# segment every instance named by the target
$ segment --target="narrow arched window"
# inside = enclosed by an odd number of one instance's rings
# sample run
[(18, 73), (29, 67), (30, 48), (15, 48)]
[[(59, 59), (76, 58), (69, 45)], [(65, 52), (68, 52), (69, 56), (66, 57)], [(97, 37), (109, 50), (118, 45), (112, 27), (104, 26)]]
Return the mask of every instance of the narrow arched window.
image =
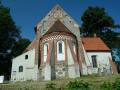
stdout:
[(65, 48), (64, 41), (61, 40), (57, 42), (57, 60), (60, 61), (65, 60)]
[(19, 66), (19, 72), (23, 72), (23, 66)]
[(72, 45), (74, 53), (76, 54), (76, 45), (74, 41), (72, 44)]
[(45, 43), (44, 46), (44, 62), (46, 62), (48, 53), (48, 43)]
[(62, 42), (59, 42), (59, 47), (58, 45), (59, 49), (59, 53), (63, 53), (62, 47), (63, 49)]

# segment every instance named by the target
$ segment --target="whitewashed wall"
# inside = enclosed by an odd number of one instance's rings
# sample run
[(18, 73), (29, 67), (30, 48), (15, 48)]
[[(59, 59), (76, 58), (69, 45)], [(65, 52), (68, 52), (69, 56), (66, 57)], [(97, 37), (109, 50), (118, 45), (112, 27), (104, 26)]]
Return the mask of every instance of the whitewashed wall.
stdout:
[[(38, 73), (38, 67), (39, 66), (35, 65), (35, 49), (33, 49), (29, 51), (25, 53), (24, 53), (21, 55), (17, 57), (12, 60), (12, 66), (11, 77), (11, 81), (17, 81), (32, 80), (37, 80), (38, 76), (37, 77)], [(23, 72), (19, 72), (19, 66), (23, 66)], [(25, 55), (28, 55), (28, 59), (25, 59)]]
[[(98, 73), (98, 68), (102, 69), (101, 70), (101, 72), (103, 72), (103, 68), (110, 69), (110, 65), (109, 58), (111, 58), (111, 53), (109, 52), (87, 52), (86, 55), (87, 55), (86, 58), (86, 62), (89, 63), (90, 63), (91, 67), (92, 65), (92, 60), (91, 56), (96, 55), (97, 59), (97, 68), (94, 68), (92, 66), (92, 70), (91, 70), (93, 74), (94, 73)], [(91, 73), (91, 72), (87, 72), (90, 73)], [(89, 68), (88, 67), (88, 69), (89, 69)]]

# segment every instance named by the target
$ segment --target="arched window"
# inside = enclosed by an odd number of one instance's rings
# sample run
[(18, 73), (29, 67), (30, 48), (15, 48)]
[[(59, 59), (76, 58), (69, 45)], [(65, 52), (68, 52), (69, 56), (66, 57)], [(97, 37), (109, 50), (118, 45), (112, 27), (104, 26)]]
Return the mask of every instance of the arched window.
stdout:
[(59, 47), (58, 45), (59, 49), (59, 53), (63, 53), (62, 47), (63, 49), (62, 42), (59, 42)]
[(44, 46), (44, 61), (45, 63), (47, 59), (48, 49), (48, 43), (45, 43)]
[(61, 40), (57, 42), (57, 60), (60, 61), (65, 60), (65, 48), (64, 41)]
[(74, 41), (72, 44), (72, 45), (74, 53), (76, 54), (76, 45)]
[(19, 66), (19, 72), (23, 72), (23, 66)]

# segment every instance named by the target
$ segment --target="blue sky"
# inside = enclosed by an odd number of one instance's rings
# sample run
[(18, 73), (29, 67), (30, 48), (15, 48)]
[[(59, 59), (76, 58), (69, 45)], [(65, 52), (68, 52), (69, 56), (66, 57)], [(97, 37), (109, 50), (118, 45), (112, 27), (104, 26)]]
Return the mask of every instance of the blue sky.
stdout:
[[(77, 21), (80, 26), (82, 22), (80, 18), (85, 10), (86, 9), (90, 6), (97, 6), (104, 7), (109, 15), (113, 17), (113, 18), (117, 24), (120, 24), (120, 0), (3, 0), (3, 4), (11, 9), (11, 14), (14, 20), (19, 27), (21, 27), (21, 32), (22, 37), (27, 38), (31, 40), (33, 40), (35, 36), (34, 29), (35, 25), (47, 14), (49, 10), (54, 7), (54, 5), (58, 4), (70, 15)], [(118, 31), (120, 31), (119, 29)]]

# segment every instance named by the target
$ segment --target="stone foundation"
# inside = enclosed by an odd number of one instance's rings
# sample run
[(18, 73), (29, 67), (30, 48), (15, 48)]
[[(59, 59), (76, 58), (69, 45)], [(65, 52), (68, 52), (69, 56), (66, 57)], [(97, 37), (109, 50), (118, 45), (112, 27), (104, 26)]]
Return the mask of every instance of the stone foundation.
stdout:
[(59, 62), (59, 64), (55, 65), (56, 77), (56, 79), (59, 79), (67, 77), (67, 68), (65, 64), (63, 62)]

